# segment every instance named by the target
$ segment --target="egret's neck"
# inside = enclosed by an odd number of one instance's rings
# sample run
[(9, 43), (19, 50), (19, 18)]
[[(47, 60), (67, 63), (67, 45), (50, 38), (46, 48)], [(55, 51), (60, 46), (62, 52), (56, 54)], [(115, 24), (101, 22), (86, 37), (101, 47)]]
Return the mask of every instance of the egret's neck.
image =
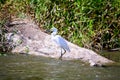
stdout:
[(55, 36), (57, 33), (57, 31), (53, 31), (55, 32), (51, 33), (51, 36)]
[(51, 36), (53, 37), (57, 35), (57, 29), (56, 28), (52, 28), (53, 33), (52, 31)]

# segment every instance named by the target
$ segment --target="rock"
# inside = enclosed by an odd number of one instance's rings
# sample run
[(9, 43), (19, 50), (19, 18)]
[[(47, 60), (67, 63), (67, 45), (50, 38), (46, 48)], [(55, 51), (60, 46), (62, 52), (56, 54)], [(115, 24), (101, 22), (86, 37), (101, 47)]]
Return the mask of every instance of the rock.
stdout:
[(91, 67), (92, 67), (96, 66), (94, 67), (101, 66), (101, 67), (104, 66), (103, 64), (94, 62), (95, 61), (89, 60), (89, 63)]
[(116, 48), (108, 50), (109, 51), (120, 51), (120, 48)]
[[(20, 33), (16, 33), (16, 34), (12, 36), (13, 42), (14, 43), (19, 40), (20, 41), (22, 42), (14, 48), (13, 48), (11, 52), (16, 53), (24, 53), (34, 55), (47, 57), (56, 58), (58, 59), (60, 56), (60, 47), (56, 45), (56, 43), (55, 42), (51, 40), (51, 36), (41, 31), (38, 26), (33, 23), (32, 21), (25, 19), (24, 20), (20, 20), (20, 24), (22, 21), (26, 24), (22, 24), (18, 25), (19, 24), (19, 20), (17, 23), (17, 25), (15, 25), (12, 27), (10, 27), (14, 29), (12, 29), (11, 30), (12, 33), (12, 30), (17, 29), (15, 30), (19, 32)], [(93, 51), (88, 49), (82, 48), (72, 43), (68, 42), (68, 44), (71, 50), (71, 52), (65, 52), (67, 53), (63, 55), (62, 59), (65, 60), (80, 60), (84, 62), (90, 63), (90, 66), (97, 66), (95, 65), (99, 66), (104, 65), (108, 63), (114, 63), (113, 61), (109, 60), (108, 59), (103, 57), (99, 55)], [(14, 21), (13, 23), (15, 24)]]
[(10, 46), (15, 47), (15, 46), (19, 46), (22, 42), (22, 37), (20, 35), (12, 33), (6, 33), (5, 35), (6, 39)]

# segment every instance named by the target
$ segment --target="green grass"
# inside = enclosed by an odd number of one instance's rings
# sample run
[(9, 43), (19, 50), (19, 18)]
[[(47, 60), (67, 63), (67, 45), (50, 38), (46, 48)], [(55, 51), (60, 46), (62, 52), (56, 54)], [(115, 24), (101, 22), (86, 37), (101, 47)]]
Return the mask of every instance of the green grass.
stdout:
[(120, 0), (7, 0), (4, 2), (0, 1), (1, 2), (3, 3), (0, 9), (7, 10), (11, 16), (13, 16), (20, 15), (17, 17), (24, 17), (24, 15), (23, 14), (31, 16), (40, 26), (41, 27), (45, 29), (49, 29), (54, 26), (59, 29), (59, 34), (71, 42), (72, 42), (82, 47), (84, 47), (96, 50), (100, 50), (105, 48), (109, 49), (111, 48), (120, 47), (120, 4)]

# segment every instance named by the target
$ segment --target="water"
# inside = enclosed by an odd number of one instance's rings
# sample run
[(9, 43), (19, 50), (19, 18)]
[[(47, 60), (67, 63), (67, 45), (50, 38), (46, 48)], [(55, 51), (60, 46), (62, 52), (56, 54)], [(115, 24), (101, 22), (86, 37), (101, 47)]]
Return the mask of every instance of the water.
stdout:
[(120, 66), (101, 67), (92, 67), (88, 66), (88, 65), (76, 60), (74, 61), (63, 61), (55, 59), (39, 57), (27, 55), (8, 55), (6, 56), (0, 56), (0, 80), (120, 80)]
[(107, 51), (103, 50), (105, 51), (100, 52), (101, 55), (107, 58), (120, 63), (120, 51)]

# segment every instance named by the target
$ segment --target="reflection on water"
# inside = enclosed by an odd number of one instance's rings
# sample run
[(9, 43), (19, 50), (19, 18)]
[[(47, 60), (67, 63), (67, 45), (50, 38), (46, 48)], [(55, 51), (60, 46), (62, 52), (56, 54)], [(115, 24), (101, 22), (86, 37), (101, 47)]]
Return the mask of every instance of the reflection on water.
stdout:
[(55, 59), (46, 58), (33, 56), (23, 55), (9, 55), (5, 56), (0, 56), (0, 80), (120, 80), (120, 66), (104, 67), (90, 67), (83, 63), (79, 61), (63, 61)]

